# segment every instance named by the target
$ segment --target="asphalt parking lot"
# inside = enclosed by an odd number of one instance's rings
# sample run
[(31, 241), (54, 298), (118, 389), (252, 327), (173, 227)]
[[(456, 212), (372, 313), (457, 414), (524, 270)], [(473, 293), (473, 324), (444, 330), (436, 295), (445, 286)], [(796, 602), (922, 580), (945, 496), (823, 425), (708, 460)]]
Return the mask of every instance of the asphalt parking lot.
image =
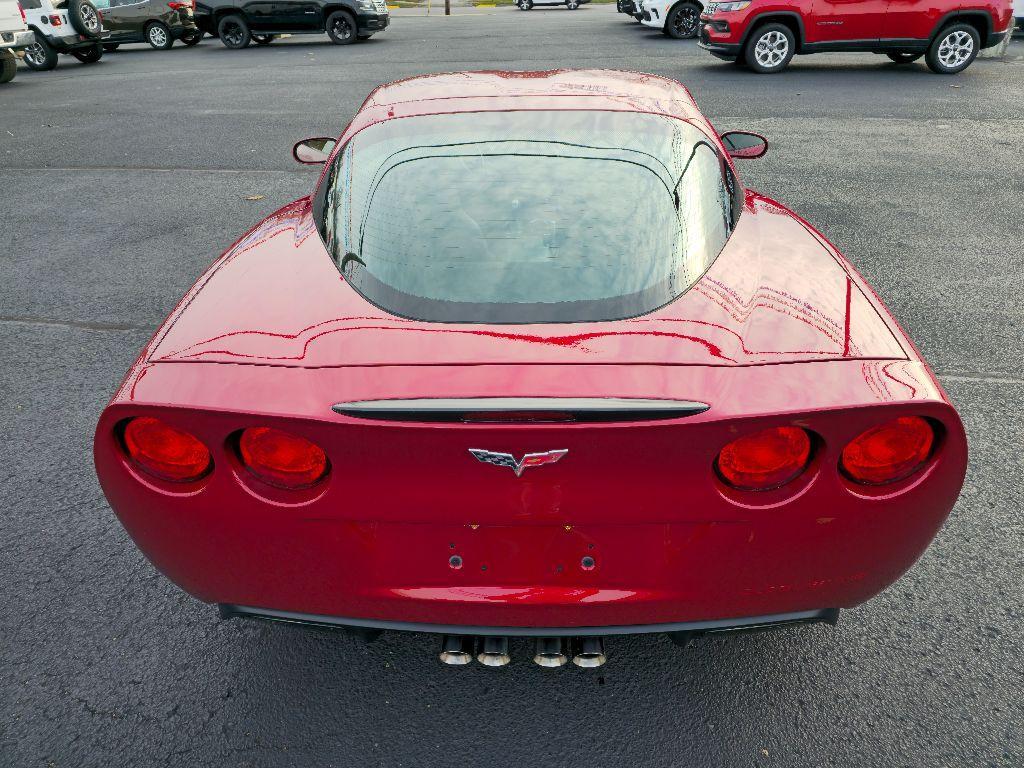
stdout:
[[(935, 77), (920, 63), (902, 68), (869, 54), (801, 57), (781, 76), (758, 77), (631, 22), (608, 6), (586, 6), (578, 12), (497, 10), (448, 18), (397, 16), (390, 30), (357, 47), (334, 47), (323, 37), (299, 37), (233, 52), (214, 41), (162, 53), (131, 45), (89, 67), (64, 56), (53, 73), (21, 72), (0, 94), (0, 427), (5, 451), (0, 483), (0, 766), (532, 766), (1019, 766), (1024, 764), (1024, 701), (1022, 436), (1024, 432), (1024, 172), (1024, 43), (1014, 42), (1004, 60), (979, 60), (960, 77)], [(528, 663), (524, 642), (508, 668), (445, 668), (436, 661), (436, 636), (391, 634), (368, 646), (343, 635), (218, 619), (215, 610), (181, 593), (150, 566), (117, 523), (98, 487), (91, 462), (92, 429), (103, 406), (153, 330), (210, 262), (258, 219), (310, 191), (316, 175), (291, 161), (290, 144), (306, 135), (337, 134), (369, 91), (382, 82), (420, 73), (465, 69), (543, 69), (559, 67), (607, 67), (656, 72), (683, 81), (718, 128), (759, 130), (773, 142), (767, 158), (743, 164), (744, 181), (807, 217), (850, 257), (913, 337), (963, 414), (971, 444), (971, 464), (960, 502), (930, 550), (901, 581), (830, 628), (816, 627), (704, 641), (682, 652), (660, 635), (612, 640), (609, 664), (599, 670), (545, 670)]]

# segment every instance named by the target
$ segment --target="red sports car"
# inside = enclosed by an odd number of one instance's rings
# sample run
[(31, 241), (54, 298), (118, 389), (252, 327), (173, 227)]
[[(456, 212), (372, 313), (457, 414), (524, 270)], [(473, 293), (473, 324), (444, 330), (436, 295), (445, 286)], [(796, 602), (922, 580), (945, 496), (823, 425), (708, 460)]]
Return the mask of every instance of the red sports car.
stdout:
[(863, 278), (823, 236), (783, 206), (742, 186), (732, 159), (763, 155), (765, 139), (750, 133), (717, 134), (684, 87), (663, 77), (610, 71), (456, 73), (412, 78), (375, 89), (338, 139), (312, 139), (295, 145), (297, 160), (325, 165), (314, 191), (259, 223), (211, 266), (155, 334), (100, 417), (95, 439), (96, 470), (110, 504), (145, 555), (176, 584), (229, 615), (346, 627), (366, 633), (395, 628), (444, 634), (442, 660), (507, 664), (510, 636), (536, 637), (538, 664), (602, 664), (605, 636), (662, 631), (683, 642), (694, 634), (800, 622), (835, 622), (839, 609), (858, 605), (891, 584), (922, 554), (950, 511), (964, 479), (968, 451), (960, 418), (923, 360)]

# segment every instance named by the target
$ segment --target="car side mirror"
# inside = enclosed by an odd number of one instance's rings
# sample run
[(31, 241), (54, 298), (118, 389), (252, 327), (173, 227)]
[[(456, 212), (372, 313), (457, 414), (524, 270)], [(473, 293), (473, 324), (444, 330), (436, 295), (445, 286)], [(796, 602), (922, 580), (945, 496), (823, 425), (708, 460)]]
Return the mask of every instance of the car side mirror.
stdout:
[(730, 157), (741, 159), (753, 159), (761, 157), (767, 152), (768, 146), (767, 139), (759, 134), (743, 131), (730, 131), (721, 135), (721, 139)]
[(294, 145), (292, 154), (295, 160), (300, 163), (313, 165), (325, 163), (329, 158), (332, 151), (337, 143), (335, 139), (327, 137), (319, 137), (315, 138), (308, 138), (298, 142)]

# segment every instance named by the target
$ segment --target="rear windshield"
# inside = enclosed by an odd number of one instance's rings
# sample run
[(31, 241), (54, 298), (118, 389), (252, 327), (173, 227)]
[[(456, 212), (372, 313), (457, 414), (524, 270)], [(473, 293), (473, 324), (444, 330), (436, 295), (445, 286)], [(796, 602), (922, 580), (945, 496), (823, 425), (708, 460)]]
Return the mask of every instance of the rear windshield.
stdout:
[(538, 111), (451, 114), (392, 120), (362, 130), (341, 150), (316, 199), (321, 233), (344, 278), (367, 300), (395, 315), (424, 321), (497, 323), (576, 322), (620, 319), (646, 314), (678, 297), (702, 276), (724, 246), (734, 223), (734, 184), (729, 169), (707, 137), (687, 122), (667, 117), (626, 112)]

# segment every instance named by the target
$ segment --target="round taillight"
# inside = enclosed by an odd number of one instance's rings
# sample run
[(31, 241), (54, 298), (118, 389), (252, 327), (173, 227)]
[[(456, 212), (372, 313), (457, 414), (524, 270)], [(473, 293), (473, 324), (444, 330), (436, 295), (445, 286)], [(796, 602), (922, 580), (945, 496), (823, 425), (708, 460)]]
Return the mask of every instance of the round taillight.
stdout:
[(850, 479), (863, 484), (878, 485), (905, 479), (920, 469), (930, 456), (935, 439), (934, 429), (926, 419), (915, 416), (905, 416), (864, 431), (844, 448), (841, 458), (841, 469)]
[(200, 479), (210, 470), (212, 463), (210, 452), (200, 440), (191, 434), (176, 428), (155, 417), (135, 417), (124, 426), (123, 439), (125, 450), (134, 464), (147, 473), (161, 479), (176, 482), (190, 482)]
[(290, 489), (309, 487), (317, 482), (326, 474), (328, 466), (326, 455), (320, 447), (305, 438), (277, 429), (266, 427), (253, 427), (243, 431), (239, 440), (239, 450), (244, 466), (261, 480), (275, 486)]
[(799, 476), (807, 466), (811, 450), (810, 437), (805, 430), (795, 427), (774, 427), (740, 438), (728, 444), (720, 451), (717, 461), (718, 472), (727, 484), (741, 490), (768, 490), (784, 485)]

